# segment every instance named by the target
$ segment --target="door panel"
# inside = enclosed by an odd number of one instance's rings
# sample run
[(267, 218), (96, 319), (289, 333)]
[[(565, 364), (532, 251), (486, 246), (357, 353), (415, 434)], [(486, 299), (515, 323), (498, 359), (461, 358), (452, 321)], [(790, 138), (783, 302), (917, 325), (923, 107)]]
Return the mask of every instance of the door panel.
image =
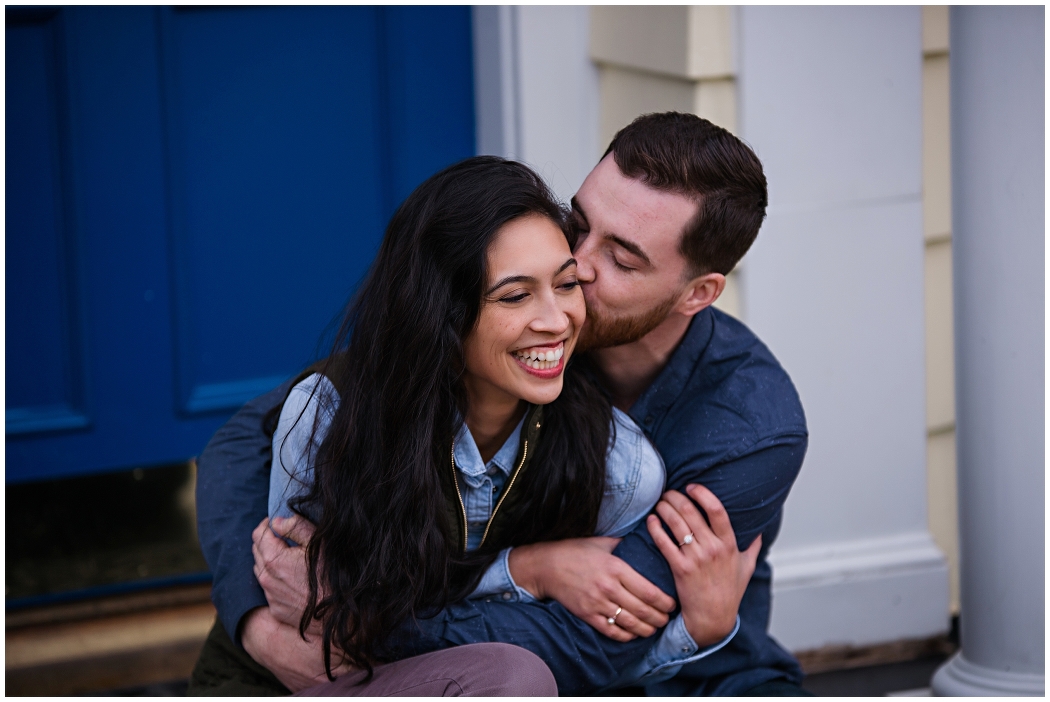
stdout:
[(12, 482), (170, 463), (193, 457), (219, 425), (244, 401), (280, 383), (325, 350), (318, 341), (366, 270), (396, 203), (427, 175), (474, 152), (469, 8), (195, 8), (75, 7), (47, 12), (7, 10), (7, 481)]
[(377, 8), (332, 8), (322, 13), (310, 8), (169, 10), (162, 25), (166, 74), (165, 111), (169, 157), (180, 410), (189, 414), (230, 410), (280, 382), (291, 370), (308, 362), (320, 329), (338, 312), (349, 289), (361, 277), (377, 248), (384, 222), (381, 142)]
[[(85, 368), (78, 316), (78, 281), (74, 237), (69, 218), (66, 113), (59, 11), (28, 11), (9, 18), (6, 35), (6, 111), (7, 177), (5, 184), (7, 237), (6, 300), (7, 365), (18, 372), (6, 373), (6, 430), (8, 435), (85, 428), (90, 422), (84, 411), (83, 385)], [(11, 236), (11, 232), (27, 232), (29, 236)]]

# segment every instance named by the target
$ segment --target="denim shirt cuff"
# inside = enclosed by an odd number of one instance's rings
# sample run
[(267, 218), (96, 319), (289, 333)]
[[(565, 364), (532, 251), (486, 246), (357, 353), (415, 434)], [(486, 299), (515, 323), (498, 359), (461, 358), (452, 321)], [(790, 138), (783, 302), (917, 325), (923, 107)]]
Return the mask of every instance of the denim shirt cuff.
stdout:
[(533, 595), (515, 583), (509, 569), (509, 554), (512, 548), (506, 548), (501, 551), (495, 561), (489, 566), (475, 590), (471, 593), (470, 598), (476, 598), (497, 599), (508, 602), (533, 602), (537, 601)]
[(700, 649), (688, 632), (682, 616), (678, 615), (665, 629), (656, 643), (642, 660), (628, 667), (611, 687), (615, 688), (634, 685), (647, 685), (669, 679), (678, 673), (683, 666), (706, 657), (720, 650), (732, 640), (740, 628), (740, 619), (738, 614), (733, 629), (723, 640), (711, 646)]

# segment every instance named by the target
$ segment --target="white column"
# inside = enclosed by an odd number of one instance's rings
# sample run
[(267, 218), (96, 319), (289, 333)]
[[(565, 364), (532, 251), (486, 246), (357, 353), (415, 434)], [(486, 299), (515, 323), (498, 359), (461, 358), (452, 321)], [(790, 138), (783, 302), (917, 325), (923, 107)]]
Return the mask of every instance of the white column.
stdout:
[(955, 339), (961, 586), (961, 652), (938, 671), (931, 685), (939, 695), (1044, 695), (1044, 486), (1044, 274), (1045, 240), (1044, 167), (1044, 8), (953, 7), (951, 11), (951, 68)]
[(598, 73), (587, 52), (590, 27), (589, 8), (576, 6), (477, 6), (473, 8), (477, 152), (507, 156), (527, 163), (543, 176), (557, 195), (565, 201), (572, 197), (600, 156), (598, 140)]
[(742, 267), (741, 296), (744, 319), (782, 362), (799, 390), (810, 430), (809, 449), (801, 474), (786, 504), (783, 530), (771, 553), (774, 594), (771, 633), (792, 651), (808, 650), (830, 645), (864, 645), (928, 637), (945, 632), (949, 624), (947, 567), (927, 528), (923, 292), (921, 20), (919, 7), (742, 7), (738, 19), (739, 132), (762, 159), (769, 183), (769, 215)]

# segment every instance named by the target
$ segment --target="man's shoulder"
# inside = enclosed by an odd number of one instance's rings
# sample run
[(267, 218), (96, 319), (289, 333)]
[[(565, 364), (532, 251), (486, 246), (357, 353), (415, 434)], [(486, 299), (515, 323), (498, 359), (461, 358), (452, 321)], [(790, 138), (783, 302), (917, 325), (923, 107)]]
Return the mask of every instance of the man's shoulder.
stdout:
[(677, 421), (690, 424), (712, 439), (723, 433), (735, 443), (741, 440), (752, 443), (776, 440), (780, 436), (806, 435), (806, 421), (798, 393), (789, 375), (765, 344), (741, 321), (723, 312), (713, 309), (710, 316), (710, 337), (701, 354), (693, 361), (684, 390), (671, 411)]

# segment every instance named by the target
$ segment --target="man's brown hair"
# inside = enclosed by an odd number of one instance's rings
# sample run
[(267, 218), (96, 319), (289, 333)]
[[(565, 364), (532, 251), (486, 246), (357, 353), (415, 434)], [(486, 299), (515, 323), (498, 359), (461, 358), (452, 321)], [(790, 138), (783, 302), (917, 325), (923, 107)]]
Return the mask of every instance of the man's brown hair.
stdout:
[(605, 153), (612, 153), (619, 170), (627, 177), (640, 179), (654, 188), (678, 193), (695, 198), (699, 204), (698, 214), (686, 225), (680, 244), (680, 251), (690, 264), (694, 276), (711, 272), (727, 274), (745, 254), (754, 241), (765, 215), (767, 196), (766, 181), (761, 164), (752, 150), (728, 131), (695, 115), (673, 112), (642, 115), (616, 134)]

